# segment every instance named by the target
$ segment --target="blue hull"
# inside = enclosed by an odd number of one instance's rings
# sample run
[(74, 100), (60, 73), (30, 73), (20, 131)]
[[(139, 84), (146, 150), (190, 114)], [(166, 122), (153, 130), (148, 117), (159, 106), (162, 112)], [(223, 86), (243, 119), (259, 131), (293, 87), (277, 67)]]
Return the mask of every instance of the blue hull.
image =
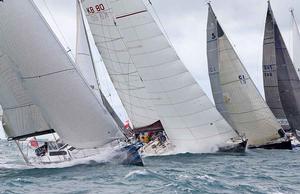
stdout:
[(126, 165), (144, 166), (143, 161), (139, 153), (139, 150), (143, 145), (139, 143), (135, 143), (137, 144), (132, 144), (124, 147), (119, 150), (120, 154), (116, 157), (121, 157), (121, 164)]

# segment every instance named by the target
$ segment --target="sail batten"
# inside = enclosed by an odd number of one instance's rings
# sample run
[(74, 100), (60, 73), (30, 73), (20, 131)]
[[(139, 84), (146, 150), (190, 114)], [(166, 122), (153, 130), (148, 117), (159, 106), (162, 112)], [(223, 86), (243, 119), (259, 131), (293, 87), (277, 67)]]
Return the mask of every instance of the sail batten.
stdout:
[(41, 113), (40, 108), (35, 104), (33, 102), (27, 90), (23, 87), (21, 77), (16, 68), (16, 66), (12, 60), (8, 56), (1, 52), (0, 63), (0, 104), (2, 105), (3, 113), (3, 117), (4, 129), (8, 137), (11, 138), (26, 136), (30, 137), (33, 133), (39, 132), (46, 131), (51, 128)]
[(233, 127), (237, 131), (241, 134), (245, 134), (248, 139), (250, 145), (257, 146), (266, 144), (275, 139), (281, 138), (277, 131), (281, 129), (281, 127), (263, 99), (238, 56), (222, 28), (217, 19), (210, 5), (209, 6), (209, 10), (207, 28), (207, 50), (209, 74), (210, 78), (213, 95), (217, 108), (224, 117)]

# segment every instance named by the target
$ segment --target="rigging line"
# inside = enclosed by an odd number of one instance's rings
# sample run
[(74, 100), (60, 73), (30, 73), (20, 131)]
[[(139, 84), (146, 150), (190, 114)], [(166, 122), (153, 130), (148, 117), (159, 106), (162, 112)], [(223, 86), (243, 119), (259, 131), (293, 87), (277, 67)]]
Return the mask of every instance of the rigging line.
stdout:
[[(150, 7), (151, 9), (152, 11), (153, 9), (153, 13), (157, 20), (160, 27), (163, 32), (163, 33), (165, 36), (165, 37), (170, 45), (171, 45), (171, 48), (172, 46), (174, 50), (175, 49), (174, 45), (171, 43), (173, 42), (171, 42), (166, 30), (165, 29), (160, 18), (157, 13), (155, 7), (154, 9), (153, 3), (149, 0), (148, 0), (148, 4), (144, 3), (146, 7)], [(151, 15), (153, 14), (148, 13)]]

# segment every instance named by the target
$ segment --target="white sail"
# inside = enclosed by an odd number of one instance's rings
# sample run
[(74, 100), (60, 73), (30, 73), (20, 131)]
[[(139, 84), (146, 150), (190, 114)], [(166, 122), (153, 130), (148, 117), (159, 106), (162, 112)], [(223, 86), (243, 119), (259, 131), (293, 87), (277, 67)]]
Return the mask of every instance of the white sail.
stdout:
[(2, 105), (4, 120), (5, 127), (4, 128), (6, 133), (9, 138), (15, 138), (32, 134), (39, 132), (45, 132), (50, 130), (51, 128), (45, 120), (42, 115), (39, 108), (33, 103), (31, 98), (26, 90), (23, 86), (20, 76), (17, 72), (14, 65), (12, 60), (6, 55), (0, 52), (0, 104)]
[[(126, 51), (126, 45), (123, 43), (122, 38), (118, 30), (114, 25), (114, 21), (112, 15), (111, 10), (107, 10), (107, 6), (105, 12), (99, 12), (97, 16), (87, 15), (89, 22), (96, 44), (99, 49), (102, 58), (105, 63), (106, 67), (117, 92), (132, 123), (136, 128), (145, 126), (153, 123), (159, 120), (151, 101), (154, 97), (147, 93), (144, 85), (131, 60), (130, 56)], [(96, 11), (102, 9), (103, 4), (101, 4), (102, 1), (95, 3), (98, 1), (83, 1), (84, 10), (90, 9)], [(93, 21), (97, 18), (97, 22)]]
[(210, 79), (214, 98), (216, 103), (216, 107), (232, 126), (241, 134), (245, 134), (249, 140), (249, 144), (256, 146), (266, 144), (272, 140), (280, 138), (278, 132), (281, 128), (275, 117), (263, 99), (238, 56), (220, 25), (210, 5), (209, 4), (209, 9), (207, 29), (207, 53)]
[(77, 15), (76, 46), (76, 51), (75, 62), (78, 68), (83, 75), (86, 79), (91, 88), (92, 89), (93, 89), (98, 97), (102, 99), (103, 104), (109, 112), (116, 122), (120, 129), (122, 129), (124, 125), (123, 123), (106, 98), (102, 92), (100, 86), (100, 81), (98, 76), (96, 67), (94, 62), (93, 55), (90, 44), (90, 42), (86, 27), (86, 22), (84, 16), (82, 12), (82, 8), (80, 3), (76, 2), (77, 9), (76, 11)]
[(76, 49), (75, 62), (78, 68), (82, 74), (86, 79), (88, 83), (92, 89), (96, 90), (96, 94), (99, 94), (98, 87), (98, 81), (95, 75), (96, 70), (94, 69), (92, 55), (91, 57), (91, 52), (89, 46), (88, 37), (85, 28), (85, 24), (83, 19), (80, 5), (78, 3), (76, 4), (77, 8), (77, 12), (76, 10), (77, 15), (77, 19), (76, 40)]
[(296, 19), (294, 15), (293, 11), (291, 11), (292, 15), (293, 27), (293, 62), (298, 75), (300, 78), (300, 34)]
[(79, 148), (88, 148), (99, 147), (113, 140), (116, 136), (119, 130), (112, 118), (103, 105), (102, 101), (96, 95), (75, 65), (46, 22), (32, 0), (11, 0), (0, 3), (0, 42), (0, 46), (4, 52), (14, 60), (18, 67), (24, 85), (29, 91), (34, 101), (41, 109), (42, 113), (47, 120), (56, 130), (62, 139), (67, 143)]
[[(176, 147), (178, 152), (198, 152), (211, 151), (219, 145), (237, 135), (216, 109), (183, 64), (170, 44), (167, 40), (142, 1), (140, 0), (124, 0), (114, 1), (84, 0), (83, 4), (95, 41), (116, 88), (122, 100), (122, 94), (126, 93), (129, 102), (132, 102), (133, 98), (128, 98), (129, 94), (134, 91), (135, 98), (134, 105), (138, 105), (140, 110), (144, 113), (148, 110), (143, 101), (150, 102), (159, 117), (150, 117), (158, 120), (159, 118), (171, 141)], [(124, 105), (130, 117), (130, 109)], [(123, 103), (126, 98), (123, 95)], [(138, 99), (144, 100), (139, 102)]]

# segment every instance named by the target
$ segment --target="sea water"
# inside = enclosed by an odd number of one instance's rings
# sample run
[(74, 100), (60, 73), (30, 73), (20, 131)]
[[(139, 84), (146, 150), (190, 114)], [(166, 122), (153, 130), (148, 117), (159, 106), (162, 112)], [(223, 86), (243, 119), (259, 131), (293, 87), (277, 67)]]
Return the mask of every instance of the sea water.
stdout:
[(271, 193), (277, 194), (282, 193), (300, 193), (300, 151), (276, 150), (250, 150), (243, 154), (185, 154), (170, 156), (144, 158), (145, 166), (143, 167), (118, 165), (118, 164), (100, 159), (85, 161), (77, 161), (73, 163), (46, 166), (30, 167), (25, 165), (14, 144), (6, 141), (0, 141), (0, 193), (76, 193), (80, 194), (89, 193), (135, 193), (133, 194), (148, 193), (158, 194), (167, 193)]

